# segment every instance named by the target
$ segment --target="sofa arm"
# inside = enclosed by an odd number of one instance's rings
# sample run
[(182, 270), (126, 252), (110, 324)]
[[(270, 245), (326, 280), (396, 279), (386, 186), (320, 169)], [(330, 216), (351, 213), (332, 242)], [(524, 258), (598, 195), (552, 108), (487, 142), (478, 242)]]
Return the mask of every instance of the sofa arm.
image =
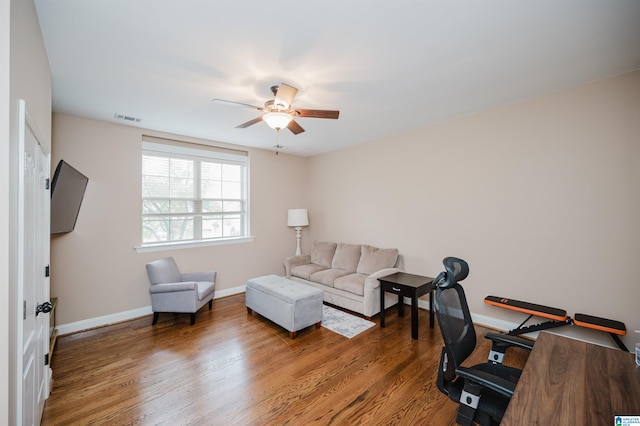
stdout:
[(185, 273), (181, 274), (181, 281), (184, 282), (196, 281), (197, 282), (215, 282), (216, 272), (214, 271), (206, 271), (208, 272), (203, 272)]
[(364, 302), (363, 313), (365, 316), (370, 317), (380, 312), (380, 283), (378, 278), (398, 272), (400, 272), (400, 268), (385, 268), (371, 274), (365, 278), (364, 287)]
[(288, 257), (284, 259), (285, 273), (286, 278), (291, 278), (291, 269), (297, 266), (303, 265), (311, 263), (310, 255), (299, 255), (295, 256)]
[(196, 282), (181, 282), (177, 283), (167, 283), (157, 284), (151, 285), (149, 290), (151, 294), (187, 291), (197, 291), (197, 286)]
[(368, 291), (372, 291), (380, 286), (380, 281), (379, 283), (378, 278), (402, 271), (397, 268), (384, 268), (366, 277), (365, 282), (365, 293)]

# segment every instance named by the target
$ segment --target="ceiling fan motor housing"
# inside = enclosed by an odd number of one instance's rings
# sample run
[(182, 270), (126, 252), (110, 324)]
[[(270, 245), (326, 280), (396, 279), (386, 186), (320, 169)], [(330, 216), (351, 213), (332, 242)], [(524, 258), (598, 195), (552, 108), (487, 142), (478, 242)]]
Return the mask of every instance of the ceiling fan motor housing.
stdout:
[(264, 107), (265, 110), (269, 112), (276, 112), (283, 111), (286, 109), (285, 105), (281, 104), (276, 104), (275, 100), (273, 99), (265, 102)]

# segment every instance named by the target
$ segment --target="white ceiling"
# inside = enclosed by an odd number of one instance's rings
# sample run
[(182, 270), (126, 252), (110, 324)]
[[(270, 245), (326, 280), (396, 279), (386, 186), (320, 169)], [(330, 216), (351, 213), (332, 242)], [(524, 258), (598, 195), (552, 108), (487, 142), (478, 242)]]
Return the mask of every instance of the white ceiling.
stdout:
[[(272, 150), (278, 141), (286, 152), (307, 156), (356, 144), (640, 68), (640, 0), (326, 0), (322, 1), (244, 0), (35, 0), (53, 78), (53, 111), (111, 122), (128, 123), (114, 118), (115, 113), (141, 118), (139, 127)], [(234, 127), (259, 115), (259, 111), (210, 102), (214, 97), (261, 106), (271, 97), (270, 86), (283, 82), (301, 89), (292, 104), (303, 109), (340, 109), (339, 120), (300, 118), (296, 121), (307, 131), (296, 136), (285, 130), (279, 136), (263, 122), (243, 130)]]

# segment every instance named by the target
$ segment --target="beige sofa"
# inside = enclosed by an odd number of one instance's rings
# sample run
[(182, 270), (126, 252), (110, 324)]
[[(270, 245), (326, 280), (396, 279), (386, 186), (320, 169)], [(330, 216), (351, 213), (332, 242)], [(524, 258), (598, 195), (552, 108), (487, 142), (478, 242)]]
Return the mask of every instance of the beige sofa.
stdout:
[[(403, 270), (403, 260), (397, 249), (382, 249), (366, 245), (313, 241), (310, 254), (287, 257), (284, 261), (286, 277), (292, 280), (307, 284), (323, 290), (324, 294), (323, 301), (362, 314), (367, 317), (372, 317), (380, 312), (380, 284), (377, 278)], [(398, 303), (397, 295), (385, 293), (385, 308)]]

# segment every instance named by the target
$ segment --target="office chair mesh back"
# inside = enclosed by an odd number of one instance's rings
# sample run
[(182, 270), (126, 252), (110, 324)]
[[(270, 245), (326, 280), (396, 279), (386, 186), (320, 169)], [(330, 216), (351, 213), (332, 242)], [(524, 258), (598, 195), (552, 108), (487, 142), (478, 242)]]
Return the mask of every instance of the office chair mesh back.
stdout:
[(467, 262), (461, 259), (453, 257), (447, 257), (443, 261), (446, 271), (441, 273), (434, 281), (437, 288), (435, 298), (437, 316), (450, 361), (454, 363), (452, 371), (473, 352), (476, 344), (476, 336), (466, 299), (464, 291), (458, 282), (463, 280), (469, 275), (469, 268)]
[(437, 316), (441, 331), (448, 354), (448, 361), (453, 364), (448, 367), (453, 370), (463, 362), (474, 350), (476, 343), (476, 335), (471, 318), (465, 295), (461, 285), (457, 284), (446, 288), (439, 288), (436, 292)]

